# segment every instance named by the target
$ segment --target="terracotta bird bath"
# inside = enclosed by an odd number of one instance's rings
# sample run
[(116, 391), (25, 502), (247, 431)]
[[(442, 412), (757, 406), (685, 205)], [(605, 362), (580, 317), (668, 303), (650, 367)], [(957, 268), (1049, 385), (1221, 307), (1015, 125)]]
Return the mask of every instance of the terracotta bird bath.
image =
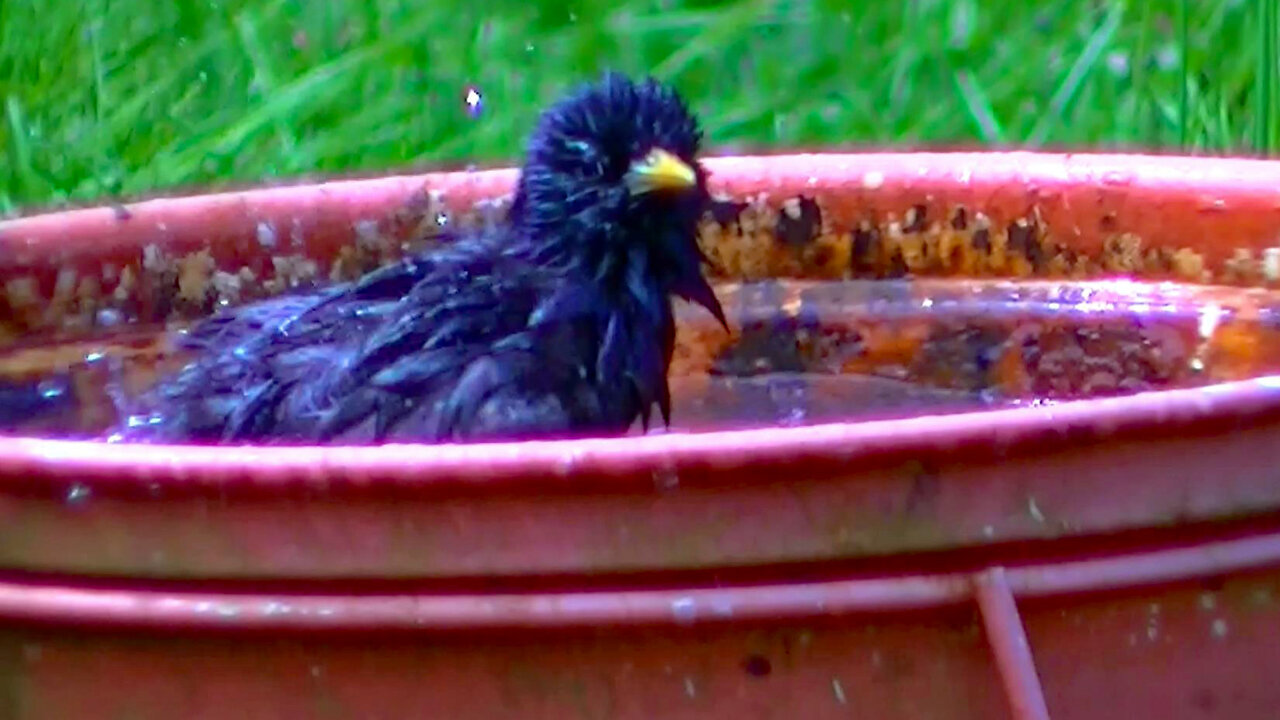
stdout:
[(698, 310), (680, 307), (672, 428), (619, 439), (493, 445), (239, 448), (134, 446), (91, 439), (114, 420), (104, 388), (135, 389), (179, 361), (162, 335), (223, 306), (280, 293), (301, 284), (348, 279), (430, 242), (442, 224), (490, 222), (502, 212), (513, 172), (439, 173), (163, 199), (24, 217), (0, 223), (0, 377), (12, 382), (64, 382), (58, 434), (34, 421), (0, 440), (0, 716), (17, 718), (678, 717), (1048, 718), (1272, 718), (1280, 704), (1280, 245), (1280, 163), (1206, 158), (982, 153), (818, 155), (710, 159), (716, 198), (700, 237), (733, 329), (728, 335)]

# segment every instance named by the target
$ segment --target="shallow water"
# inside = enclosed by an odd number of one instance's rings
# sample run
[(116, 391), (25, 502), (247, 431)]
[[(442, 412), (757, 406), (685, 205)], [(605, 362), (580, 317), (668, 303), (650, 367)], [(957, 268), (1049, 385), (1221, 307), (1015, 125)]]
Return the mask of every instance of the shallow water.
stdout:
[[(677, 351), (670, 374), (673, 399), (672, 430), (793, 425), (968, 411), (1197, 385), (1280, 371), (1280, 300), (1271, 292), (1123, 282), (1059, 283), (905, 281), (771, 282), (726, 286), (717, 289), (735, 331), (728, 335), (699, 308), (679, 306)], [(0, 351), (0, 430), (28, 435), (87, 438), (100, 437), (123, 420), (118, 407), (188, 360), (171, 346), (174, 329), (132, 327), (70, 342), (29, 343)]]

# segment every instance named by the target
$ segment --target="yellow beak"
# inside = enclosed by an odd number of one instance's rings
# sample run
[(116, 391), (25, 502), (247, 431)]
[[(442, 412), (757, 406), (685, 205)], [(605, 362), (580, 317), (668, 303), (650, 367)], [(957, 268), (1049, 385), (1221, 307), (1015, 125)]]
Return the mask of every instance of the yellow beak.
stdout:
[(626, 175), (626, 182), (633, 193), (639, 194), (662, 190), (675, 190), (689, 188), (696, 184), (697, 176), (694, 170), (686, 163), (671, 153), (661, 149), (655, 148), (642, 159), (632, 163)]

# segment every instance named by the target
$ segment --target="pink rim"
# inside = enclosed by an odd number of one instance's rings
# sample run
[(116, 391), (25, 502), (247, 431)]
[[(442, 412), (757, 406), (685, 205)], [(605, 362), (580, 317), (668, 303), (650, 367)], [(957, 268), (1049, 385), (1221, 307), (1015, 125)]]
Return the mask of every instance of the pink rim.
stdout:
[[(0, 617), (25, 621), (178, 629), (257, 630), (438, 630), (523, 629), (643, 625), (679, 625), (922, 610), (960, 604), (993, 592), (990, 571), (743, 587), (510, 594), (385, 595), (247, 594), (193, 592), (178, 590), (121, 590), (0, 582)], [(1012, 600), (1111, 591), (1266, 568), (1280, 564), (1280, 534), (1265, 535), (1101, 559), (1001, 569), (1011, 602), (987, 599), (995, 605), (987, 611), (1001, 622), (1018, 616)]]
[(506, 488), (528, 484), (576, 487), (581, 476), (649, 478), (651, 471), (692, 466), (720, 471), (757, 464), (822, 459), (848, 463), (867, 458), (908, 456), (921, 450), (993, 448), (1004, 451), (1046, 441), (1062, 444), (1084, 436), (1115, 437), (1146, 432), (1166, 433), (1185, 425), (1205, 427), (1280, 413), (1280, 377), (1266, 377), (1239, 382), (1056, 405), (873, 422), (571, 441), (442, 445), (392, 445), (373, 447), (276, 447), (150, 446), (0, 437), (0, 476), (11, 482), (34, 476), (96, 482), (95, 490), (136, 488), (162, 479), (216, 485), (225, 490), (248, 485), (274, 485), (321, 480), (364, 486), (374, 481), (414, 485), (429, 482), (439, 488), (455, 483), (468, 489)]
[[(1264, 415), (1280, 409), (1276, 381), (1263, 379), (1211, 387), (1035, 408), (885, 422), (604, 440), (443, 447), (397, 446), (362, 448), (249, 447), (236, 449), (135, 447), (22, 438), (0, 438), (0, 472), (10, 481), (25, 476), (89, 479), (127, 486), (163, 479), (236, 486), (327, 479), (358, 485), (377, 479), (414, 484), (460, 482), (469, 487), (497, 487), (512, 484), (573, 485), (578, 474), (628, 475), (681, 465), (723, 469), (803, 457), (847, 461), (883, 454), (903, 454), (929, 447), (1007, 446), (1061, 435), (1063, 422), (1103, 435), (1132, 430), (1167, 430), (1182, 423), (1208, 425), (1231, 418)], [(1010, 153), (827, 154), (710, 158), (714, 189), (736, 193), (771, 191), (787, 193), (826, 189), (849, 199), (883, 191), (889, 197), (936, 193), (983, 197), (1010, 207), (1038, 200), (1047, 213), (1097, 215), (1117, 191), (1142, 191), (1115, 209), (1133, 224), (1166, 230), (1175, 222), (1192, 242), (1202, 242), (1229, 227), (1248, 246), (1268, 242), (1280, 217), (1274, 198), (1280, 164), (1256, 160), (1096, 154)], [(473, 173), (435, 173), (141, 201), (128, 206), (133, 219), (121, 224), (111, 208), (88, 208), (0, 222), (0, 238), (23, 255), (50, 256), (55, 242), (60, 253), (93, 255), (126, 245), (159, 241), (152, 227), (179, 246), (207, 237), (211, 221), (228, 237), (253, 231), (258, 222), (286, 222), (299, 213), (346, 221), (386, 215), (426, 188), (440, 189), (456, 204), (506, 193), (515, 174), (507, 168)], [(1078, 241), (1083, 246), (1101, 241), (1082, 219)], [(1223, 254), (1229, 249), (1205, 245), (1205, 252)]]

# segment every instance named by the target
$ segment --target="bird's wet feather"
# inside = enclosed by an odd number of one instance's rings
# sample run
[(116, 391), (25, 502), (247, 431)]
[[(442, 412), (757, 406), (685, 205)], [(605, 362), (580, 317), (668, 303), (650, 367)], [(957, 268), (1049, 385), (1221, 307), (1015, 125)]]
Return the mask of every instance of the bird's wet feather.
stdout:
[[(669, 422), (670, 400), (666, 375), (674, 348), (673, 296), (700, 303), (724, 323), (723, 311), (702, 274), (695, 227), (707, 201), (705, 174), (695, 159), (701, 137), (695, 119), (673, 91), (652, 81), (637, 83), (610, 73), (547, 110), (535, 130), (506, 223), (484, 232), (453, 234), (433, 250), (373, 272), (350, 284), (295, 294), (233, 309), (200, 325), (183, 340), (197, 358), (151, 392), (121, 435), (125, 440), (231, 442), (352, 442), (520, 439), (623, 433), (639, 419), (647, 427), (653, 405)], [(627, 184), (639, 171), (658, 177), (639, 190)]]

